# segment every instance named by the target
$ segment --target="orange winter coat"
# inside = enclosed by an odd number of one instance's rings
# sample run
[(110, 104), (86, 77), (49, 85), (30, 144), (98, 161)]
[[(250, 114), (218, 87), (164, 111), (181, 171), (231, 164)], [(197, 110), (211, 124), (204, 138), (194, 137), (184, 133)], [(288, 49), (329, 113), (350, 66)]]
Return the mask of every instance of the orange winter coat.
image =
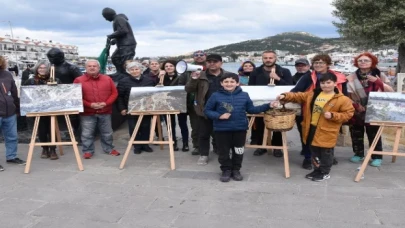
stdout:
[[(328, 112), (332, 113), (332, 119), (326, 119), (322, 113), (319, 119), (315, 133), (314, 138), (311, 145), (314, 146), (326, 148), (331, 148), (335, 147), (339, 133), (340, 128), (342, 124), (350, 120), (354, 113), (354, 110), (351, 99), (345, 96), (335, 88), (335, 95), (325, 105), (323, 109), (323, 113)], [(303, 112), (302, 133), (302, 137), (305, 144), (309, 133), (310, 126), (312, 115), (312, 105), (311, 105), (314, 95), (313, 90), (308, 92), (288, 93), (284, 93), (285, 97), (283, 101), (305, 104), (305, 109), (301, 111)]]

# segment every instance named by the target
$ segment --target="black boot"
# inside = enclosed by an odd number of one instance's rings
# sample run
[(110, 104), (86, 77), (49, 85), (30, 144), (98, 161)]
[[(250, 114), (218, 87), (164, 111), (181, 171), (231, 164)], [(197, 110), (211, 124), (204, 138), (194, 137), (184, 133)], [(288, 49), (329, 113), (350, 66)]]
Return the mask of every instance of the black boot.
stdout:
[(45, 145), (42, 149), (41, 158), (46, 159), (50, 157), (49, 152), (49, 148), (46, 146)]
[(54, 147), (52, 147), (49, 149), (50, 159), (51, 160), (57, 160), (58, 158), (58, 156), (56, 152)]
[(174, 151), (178, 151), (179, 149), (177, 144), (177, 140), (174, 141), (173, 149), (174, 147)]
[(183, 151), (184, 152), (188, 152), (189, 150), (188, 142), (183, 142), (182, 152)]

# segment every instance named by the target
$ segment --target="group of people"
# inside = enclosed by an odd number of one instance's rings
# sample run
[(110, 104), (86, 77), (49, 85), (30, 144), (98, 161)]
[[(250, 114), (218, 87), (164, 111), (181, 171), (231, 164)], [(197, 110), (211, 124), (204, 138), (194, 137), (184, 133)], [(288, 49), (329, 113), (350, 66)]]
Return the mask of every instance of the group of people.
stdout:
[[(197, 165), (205, 165), (209, 162), (210, 144), (218, 157), (222, 172), (220, 180), (226, 182), (232, 179), (239, 181), (243, 179), (240, 170), (242, 163), (248, 125), (247, 113), (260, 113), (276, 107), (283, 102), (301, 103), (301, 114), (296, 117), (297, 127), (301, 137), (302, 148), (301, 153), (304, 157), (302, 167), (309, 170), (315, 168), (306, 177), (315, 181), (320, 181), (330, 178), (330, 167), (338, 162), (334, 159), (334, 150), (341, 125), (346, 123), (350, 126), (354, 155), (349, 161), (361, 162), (364, 157), (364, 133), (368, 135), (369, 143), (373, 141), (378, 127), (365, 124), (365, 113), (369, 92), (388, 91), (387, 78), (377, 69), (378, 59), (370, 53), (363, 53), (355, 58), (354, 65), (359, 69), (347, 77), (340, 73), (331, 70), (332, 60), (328, 54), (320, 54), (313, 57), (310, 64), (307, 59), (298, 59), (295, 64), (297, 72), (294, 76), (288, 69), (277, 64), (277, 54), (273, 51), (266, 51), (262, 53), (263, 64), (257, 67), (252, 61), (245, 61), (238, 70), (239, 75), (227, 71), (222, 68), (222, 57), (216, 53), (208, 55), (203, 51), (193, 52), (194, 64), (203, 66), (203, 71), (178, 73), (175, 60), (167, 60), (161, 63), (156, 59), (140, 62), (130, 60), (125, 63), (127, 76), (119, 80), (117, 87), (109, 76), (100, 74), (100, 65), (97, 60), (88, 60), (85, 65), (86, 73), (82, 75), (75, 75), (73, 83), (82, 83), (84, 112), (80, 114), (81, 137), (83, 157), (88, 160), (95, 154), (94, 143), (96, 130), (100, 133), (101, 145), (103, 152), (114, 156), (121, 154), (114, 149), (111, 122), (112, 105), (117, 105), (119, 112), (128, 119), (128, 133), (132, 135), (138, 116), (128, 115), (128, 104), (131, 87), (152, 87), (163, 81), (163, 86), (184, 86), (187, 93), (187, 113), (183, 113), (171, 116), (172, 131), (175, 152), (179, 150), (176, 132), (176, 121), (180, 128), (182, 142), (181, 149), (185, 153), (192, 147), (191, 155), (199, 155)], [(12, 76), (6, 69), (6, 61), (0, 56), (0, 75), (1, 89), (0, 126), (5, 137), (7, 163), (26, 164), (23, 160), (16, 157), (17, 148), (16, 115), (18, 111), (17, 89)], [(278, 101), (255, 107), (248, 94), (241, 89), (240, 85), (257, 86), (268, 85), (271, 77), (276, 85), (287, 85), (294, 86), (290, 92), (278, 95)], [(50, 64), (40, 60), (33, 69), (34, 76), (24, 81), (24, 85), (39, 85), (46, 84), (49, 78)], [(256, 118), (252, 130), (250, 144), (260, 146), (263, 142), (264, 123), (263, 118)], [(151, 118), (144, 116), (135, 140), (147, 141), (151, 129)], [(46, 143), (50, 140), (49, 118), (41, 118), (39, 126), (39, 140)], [(41, 158), (58, 159), (54, 146), (43, 147)], [(133, 153), (154, 152), (148, 144), (142, 145), (136, 144)], [(271, 145), (282, 146), (281, 132), (273, 132)], [(373, 155), (371, 165), (377, 167), (381, 165), (382, 155)], [(252, 155), (260, 156), (266, 153), (267, 149), (256, 149)], [(274, 157), (283, 157), (283, 151), (274, 148), (273, 153)], [(375, 149), (382, 151), (381, 138)], [(188, 128), (187, 117), (190, 119), (191, 135)], [(162, 117), (163, 123), (168, 120)], [(189, 134), (192, 140), (189, 144)]]

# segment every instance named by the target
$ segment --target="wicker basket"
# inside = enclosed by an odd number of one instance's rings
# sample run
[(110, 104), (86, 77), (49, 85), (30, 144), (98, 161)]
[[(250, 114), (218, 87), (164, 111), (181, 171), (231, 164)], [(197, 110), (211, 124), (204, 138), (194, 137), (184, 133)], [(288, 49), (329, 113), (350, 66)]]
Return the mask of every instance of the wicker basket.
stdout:
[(264, 119), (265, 125), (268, 130), (273, 131), (277, 131), (281, 132), (288, 131), (292, 129), (295, 123), (296, 110), (287, 109), (284, 107), (281, 109), (273, 109), (266, 112), (265, 111)]

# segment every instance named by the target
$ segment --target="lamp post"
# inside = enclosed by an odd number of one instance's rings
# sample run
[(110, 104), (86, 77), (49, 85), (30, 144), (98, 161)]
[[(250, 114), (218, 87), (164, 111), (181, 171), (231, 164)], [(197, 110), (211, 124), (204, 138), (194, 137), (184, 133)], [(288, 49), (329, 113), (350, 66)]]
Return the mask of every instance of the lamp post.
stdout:
[(0, 22), (4, 22), (9, 24), (10, 29), (11, 33), (12, 42), (15, 58), (16, 63), (18, 66), (18, 61), (16, 49), (16, 45), (14, 39), (13, 32), (12, 28), (11, 21), (2, 20), (4, 21), (0, 21)]

